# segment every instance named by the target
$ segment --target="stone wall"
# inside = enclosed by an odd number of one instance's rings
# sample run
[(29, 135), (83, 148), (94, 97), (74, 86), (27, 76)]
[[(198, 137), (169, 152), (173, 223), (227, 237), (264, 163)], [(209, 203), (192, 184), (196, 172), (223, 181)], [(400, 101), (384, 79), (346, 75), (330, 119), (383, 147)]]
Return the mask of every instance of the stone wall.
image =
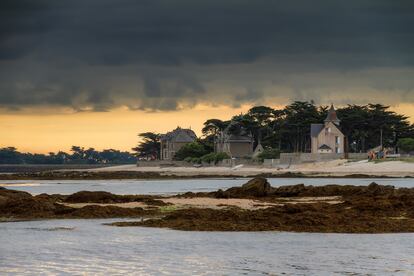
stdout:
[(157, 160), (149, 161), (141, 160), (137, 162), (137, 166), (140, 167), (183, 167), (187, 166), (189, 167), (193, 165), (184, 161), (179, 161), (161, 160)]
[[(334, 153), (326, 153), (322, 154), (316, 153), (281, 153), (280, 158), (280, 164), (295, 164), (315, 162), (327, 161), (339, 159), (343, 159), (344, 158), (344, 154), (342, 153), (338, 154)], [(366, 153), (349, 153), (348, 155), (348, 159), (352, 159), (361, 160), (368, 158)]]

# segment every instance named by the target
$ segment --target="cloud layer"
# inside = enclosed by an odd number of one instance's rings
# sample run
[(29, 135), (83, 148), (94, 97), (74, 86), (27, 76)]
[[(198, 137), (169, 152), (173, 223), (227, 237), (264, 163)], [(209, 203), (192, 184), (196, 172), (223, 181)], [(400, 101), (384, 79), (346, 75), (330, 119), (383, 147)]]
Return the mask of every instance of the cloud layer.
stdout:
[(392, 104), (414, 101), (414, 2), (409, 0), (389, 1), (381, 0), (321, 1), (210, 0), (206, 1), (180, 0), (176, 1), (162, 0), (92, 0), (88, 1), (20, 0), (2, 0), (0, 4), (0, 107), (15, 109), (32, 106), (58, 106), (101, 111), (120, 106), (127, 106), (132, 109), (169, 110), (190, 107), (198, 103), (238, 105), (245, 103), (286, 102), (290, 100), (315, 100), (322, 103), (334, 101), (345, 103), (376, 101)]

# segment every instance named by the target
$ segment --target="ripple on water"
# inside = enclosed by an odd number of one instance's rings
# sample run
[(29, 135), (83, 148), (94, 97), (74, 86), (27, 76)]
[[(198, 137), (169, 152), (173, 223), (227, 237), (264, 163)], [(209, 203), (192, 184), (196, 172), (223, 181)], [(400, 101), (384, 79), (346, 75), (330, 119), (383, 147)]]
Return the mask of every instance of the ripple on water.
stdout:
[(0, 224), (0, 274), (22, 274), (29, 271), (33, 274), (85, 274), (104, 275), (113, 274), (158, 275), (166, 274), (179, 275), (241, 275), (279, 275), (283, 273), (290, 275), (340, 275), (393, 274), (398, 273), (403, 275), (414, 271), (414, 234), (362, 235), (291, 233), (275, 232), (190, 232), (134, 227), (119, 228), (101, 225), (119, 220), (101, 220), (60, 220), (32, 221)]

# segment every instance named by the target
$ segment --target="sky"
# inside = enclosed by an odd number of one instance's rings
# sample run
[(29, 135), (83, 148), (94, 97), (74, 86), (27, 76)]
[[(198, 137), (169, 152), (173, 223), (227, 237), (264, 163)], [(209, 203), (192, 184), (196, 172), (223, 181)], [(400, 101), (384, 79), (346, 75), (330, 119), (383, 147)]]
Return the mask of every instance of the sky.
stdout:
[(0, 146), (14, 146), (23, 151), (45, 152), (69, 149), (71, 145), (129, 150), (138, 142), (137, 134), (146, 131), (165, 132), (179, 126), (192, 128), (199, 134), (204, 121), (209, 118), (227, 119), (256, 105), (283, 106), (295, 100), (310, 101), (325, 105), (333, 103), (337, 106), (353, 104), (382, 103), (414, 119), (414, 0), (350, 0), (346, 1), (318, 0), (286, 1), (252, 0), (87, 0), (56, 1), (52, 0), (0, 0)]

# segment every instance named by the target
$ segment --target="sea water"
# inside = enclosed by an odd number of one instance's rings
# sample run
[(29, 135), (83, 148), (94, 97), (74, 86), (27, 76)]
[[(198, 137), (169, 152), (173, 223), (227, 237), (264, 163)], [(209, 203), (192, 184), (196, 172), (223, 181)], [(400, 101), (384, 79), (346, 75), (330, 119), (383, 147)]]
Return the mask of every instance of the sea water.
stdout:
[[(414, 275), (414, 234), (331, 234), (268, 232), (193, 232), (141, 227), (116, 227), (103, 224), (126, 219), (87, 219), (83, 220), (52, 220), (0, 223), (0, 275), (388, 275)], [(0, 183), (10, 189), (24, 190), (34, 194), (47, 193), (69, 194), (81, 190), (103, 190), (119, 194), (170, 194), (191, 191), (208, 191), (242, 185), (247, 179), (193, 179), (189, 180), (153, 180), (149, 181), (135, 180), (63, 181), (4, 181)], [(414, 181), (410, 179), (284, 179), (269, 179), (273, 186), (303, 183), (307, 185), (344, 184), (366, 185), (374, 181), (380, 184), (402, 187), (414, 187)]]

